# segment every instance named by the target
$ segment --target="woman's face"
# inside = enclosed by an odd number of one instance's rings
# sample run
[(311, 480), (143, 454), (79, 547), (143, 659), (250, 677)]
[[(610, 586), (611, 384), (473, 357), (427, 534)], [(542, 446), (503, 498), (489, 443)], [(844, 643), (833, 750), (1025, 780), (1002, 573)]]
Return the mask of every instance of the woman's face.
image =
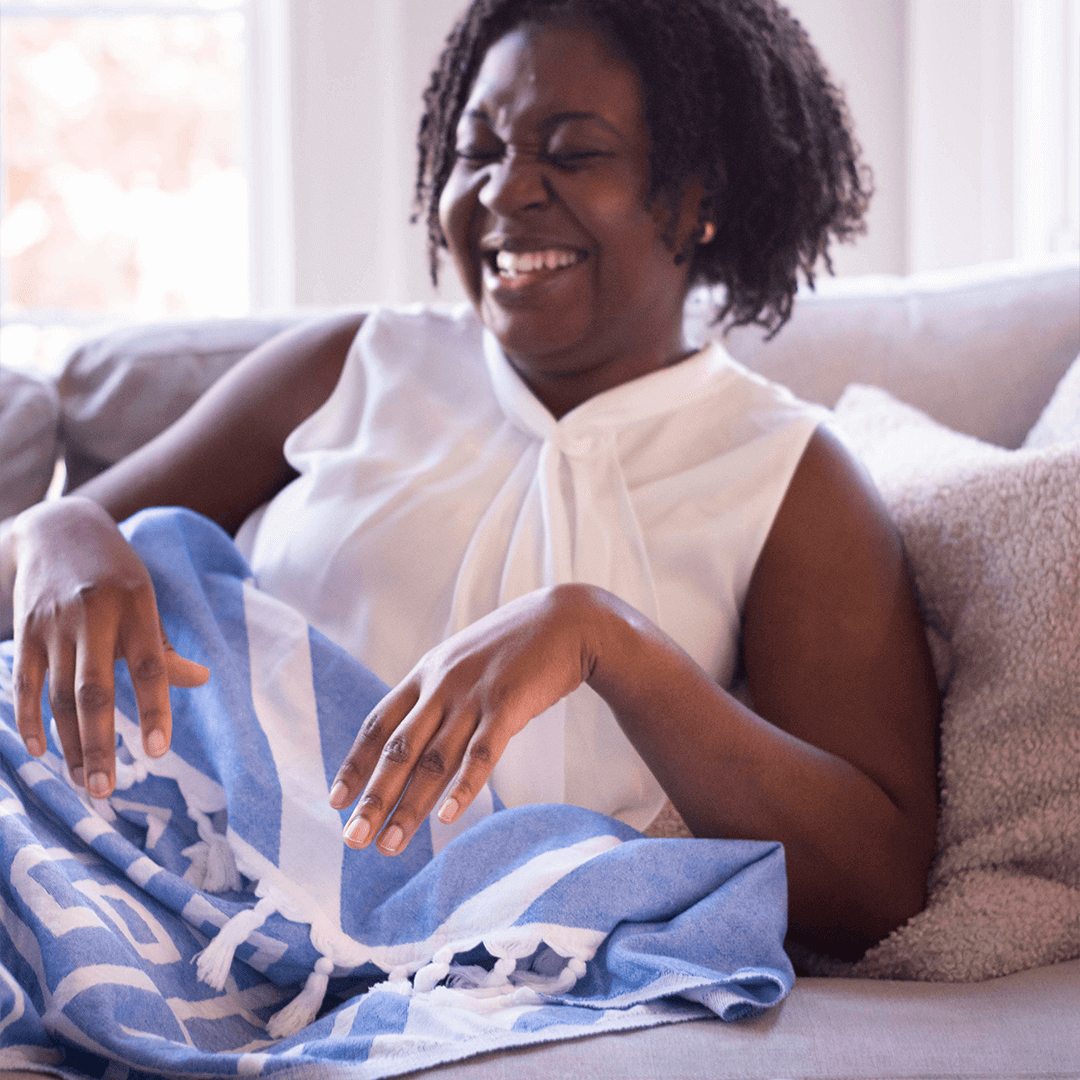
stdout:
[[(638, 72), (613, 53), (601, 33), (578, 25), (523, 25), (493, 44), (484, 58), (457, 129), (457, 160), (440, 199), (440, 221), (458, 272), (485, 325), (495, 334), (518, 372), (557, 417), (594, 394), (668, 364), (685, 354), (681, 332), (682, 307), (687, 287), (687, 264), (679, 265), (663, 234), (672, 221), (672, 201), (660, 199), (651, 207), (644, 205), (649, 182), (648, 141)], [(696, 226), (698, 203), (692, 189), (681, 198), (672, 236), (678, 251)]]

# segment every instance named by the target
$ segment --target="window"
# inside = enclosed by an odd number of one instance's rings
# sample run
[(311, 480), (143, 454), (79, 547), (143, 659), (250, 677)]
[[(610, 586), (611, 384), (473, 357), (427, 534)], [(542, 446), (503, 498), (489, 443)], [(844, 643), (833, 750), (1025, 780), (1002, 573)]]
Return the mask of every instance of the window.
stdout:
[(0, 346), (4, 365), (46, 372), (54, 370), (69, 343), (93, 324), (124, 319), (237, 314), (249, 309), (249, 185), (245, 131), (247, 11), (241, 0), (151, 0), (105, 3), (16, 3), (0, 0), (0, 103), (2, 107), (0, 259)]

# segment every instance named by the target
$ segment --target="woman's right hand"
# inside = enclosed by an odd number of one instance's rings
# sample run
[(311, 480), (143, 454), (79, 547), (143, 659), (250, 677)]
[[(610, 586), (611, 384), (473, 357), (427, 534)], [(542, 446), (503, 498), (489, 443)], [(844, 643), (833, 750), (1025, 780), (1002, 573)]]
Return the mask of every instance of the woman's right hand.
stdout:
[(49, 700), (67, 765), (74, 780), (99, 799), (111, 794), (115, 783), (114, 663), (125, 659), (131, 675), (146, 753), (157, 758), (167, 751), (171, 735), (170, 686), (200, 686), (210, 676), (206, 668), (176, 654), (164, 636), (149, 573), (106, 511), (90, 499), (69, 497), (36, 505), (5, 524), (0, 556), (0, 587), (12, 597), (14, 641), (13, 681), (17, 727), (30, 754), (41, 756), (46, 747), (40, 700), (48, 672)]

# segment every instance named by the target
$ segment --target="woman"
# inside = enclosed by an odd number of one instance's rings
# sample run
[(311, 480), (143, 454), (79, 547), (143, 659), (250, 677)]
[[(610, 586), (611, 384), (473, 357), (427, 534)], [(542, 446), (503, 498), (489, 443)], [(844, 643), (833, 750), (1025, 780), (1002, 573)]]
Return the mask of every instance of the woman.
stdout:
[[(792, 936), (840, 955), (856, 955), (920, 909), (934, 844), (936, 684), (898, 538), (870, 484), (814, 410), (735, 366), (717, 347), (695, 355), (682, 338), (682, 302), (695, 281), (726, 285), (722, 319), (779, 328), (790, 312), (798, 268), (809, 277), (829, 238), (857, 231), (867, 197), (841, 103), (799, 26), (769, 0), (477, 0), (453, 33), (424, 100), (418, 194), (427, 207), (432, 259), (446, 246), (479, 316), (387, 313), (329, 318), (273, 340), (236, 368), (173, 428), (66, 499), (31, 509), (5, 526), (2, 575), (15, 600), (17, 723), (31, 753), (44, 751), (39, 703), (44, 677), (71, 772), (99, 798), (113, 789), (112, 664), (122, 656), (132, 672), (147, 752), (159, 756), (169, 745), (168, 685), (194, 685), (206, 674), (161, 642), (148, 575), (112, 524), (146, 505), (185, 504), (235, 531), (264, 588), (283, 597), (396, 686), (365, 721), (330, 793), (337, 809), (358, 802), (345, 831), (350, 844), (399, 853), (428, 812), (456, 821), (488, 778), (506, 801), (575, 800), (644, 827), (667, 797), (695, 835), (779, 839), (786, 847)], [(745, 674), (752, 710), (728, 693), (737, 660)]]

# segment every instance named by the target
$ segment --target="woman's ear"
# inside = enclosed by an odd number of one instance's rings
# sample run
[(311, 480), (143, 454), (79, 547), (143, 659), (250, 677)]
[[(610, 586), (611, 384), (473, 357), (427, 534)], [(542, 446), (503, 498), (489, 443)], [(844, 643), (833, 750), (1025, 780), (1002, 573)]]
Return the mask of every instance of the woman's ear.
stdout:
[(678, 195), (667, 201), (669, 217), (666, 230), (665, 240), (675, 255), (675, 261), (678, 266), (691, 260), (697, 244), (708, 243), (715, 235), (716, 227), (712, 221), (704, 186), (700, 179), (694, 177), (687, 181)]

